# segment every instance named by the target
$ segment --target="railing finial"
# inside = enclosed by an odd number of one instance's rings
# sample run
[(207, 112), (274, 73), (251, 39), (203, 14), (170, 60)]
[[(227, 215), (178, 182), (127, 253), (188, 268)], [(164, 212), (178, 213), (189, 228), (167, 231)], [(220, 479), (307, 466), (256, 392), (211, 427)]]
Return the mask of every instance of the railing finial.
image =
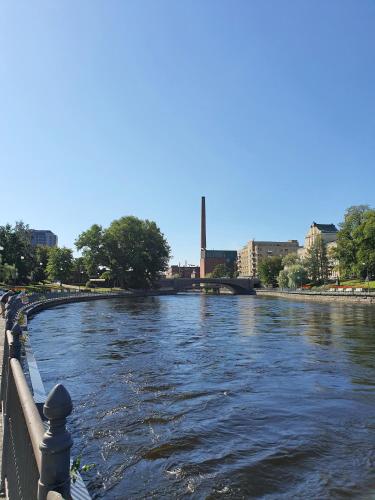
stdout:
[(70, 449), (72, 445), (72, 441), (70, 433), (66, 430), (66, 417), (72, 412), (72, 402), (69, 393), (63, 385), (57, 384), (51, 391), (48, 396), (44, 405), (43, 412), (48, 421), (48, 428), (39, 447), (42, 453), (40, 478), (38, 486), (38, 500), (46, 500), (49, 491), (53, 490), (59, 493), (65, 498), (70, 498)]

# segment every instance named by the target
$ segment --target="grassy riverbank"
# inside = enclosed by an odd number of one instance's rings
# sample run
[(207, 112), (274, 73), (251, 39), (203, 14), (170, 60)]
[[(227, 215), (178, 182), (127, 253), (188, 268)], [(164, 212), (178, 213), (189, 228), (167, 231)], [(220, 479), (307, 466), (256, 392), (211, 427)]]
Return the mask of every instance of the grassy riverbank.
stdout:
[(373, 292), (368, 294), (364, 292), (356, 294), (352, 293), (338, 292), (312, 291), (308, 292), (298, 291), (275, 290), (257, 289), (256, 292), (257, 296), (263, 296), (276, 297), (297, 300), (331, 302), (351, 303), (362, 304), (368, 304), (375, 305), (375, 293)]
[(358, 288), (362, 288), (367, 289), (367, 288), (371, 289), (375, 289), (375, 281), (371, 281), (367, 282), (362, 280), (354, 279), (352, 280), (348, 280), (342, 281), (340, 282), (340, 286), (352, 286)]

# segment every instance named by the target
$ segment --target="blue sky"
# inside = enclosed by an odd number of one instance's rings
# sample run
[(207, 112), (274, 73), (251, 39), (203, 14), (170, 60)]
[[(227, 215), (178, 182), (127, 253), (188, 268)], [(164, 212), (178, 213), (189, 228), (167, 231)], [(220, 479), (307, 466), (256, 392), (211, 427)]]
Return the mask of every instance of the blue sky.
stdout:
[(311, 222), (338, 223), (349, 205), (367, 203), (374, 206), (375, 165), (375, 2), (369, 0), (265, 1), (175, 0), (93, 1), (6, 1), (0, 3), (0, 224), (21, 219), (36, 228), (49, 228), (58, 234), (60, 245), (72, 246), (77, 235), (95, 222), (107, 226), (113, 219), (130, 214), (156, 221), (171, 244), (174, 262), (198, 263), (200, 195), (206, 195), (209, 248), (238, 249), (250, 239), (299, 239), (301, 243)]

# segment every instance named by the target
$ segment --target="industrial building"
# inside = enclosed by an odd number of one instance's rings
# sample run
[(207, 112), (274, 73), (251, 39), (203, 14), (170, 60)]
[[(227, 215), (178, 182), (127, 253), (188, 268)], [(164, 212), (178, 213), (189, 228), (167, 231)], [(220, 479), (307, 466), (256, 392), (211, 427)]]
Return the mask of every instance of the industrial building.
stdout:
[(201, 202), (201, 241), (200, 264), (200, 277), (203, 278), (213, 271), (217, 265), (224, 264), (230, 269), (235, 270), (237, 265), (237, 250), (208, 250), (206, 247), (206, 214), (205, 197), (202, 197)]

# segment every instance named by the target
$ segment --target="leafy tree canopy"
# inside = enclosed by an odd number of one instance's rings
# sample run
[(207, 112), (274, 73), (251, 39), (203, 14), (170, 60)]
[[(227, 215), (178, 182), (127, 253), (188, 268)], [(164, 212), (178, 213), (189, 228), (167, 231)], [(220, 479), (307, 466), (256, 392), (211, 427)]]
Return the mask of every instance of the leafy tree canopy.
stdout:
[(39, 282), (43, 281), (47, 279), (47, 266), (49, 254), (51, 248), (47, 246), (37, 245), (34, 250), (35, 254), (34, 259), (34, 267), (32, 275), (33, 282)]
[(47, 268), (46, 268), (48, 276), (52, 281), (66, 282), (70, 279), (73, 267), (73, 257), (72, 250), (64, 247), (61, 248), (55, 247), (50, 249), (49, 254)]
[(34, 256), (34, 250), (31, 244), (30, 227), (21, 221), (17, 221), (14, 226), (7, 224), (4, 226), (0, 226), (0, 246), (2, 249), (0, 252), (2, 264), (7, 264), (14, 267), (16, 271), (16, 276), (14, 280), (21, 283), (28, 282), (31, 273), (35, 265)]
[(107, 262), (105, 249), (104, 248), (104, 232), (102, 226), (94, 224), (86, 231), (80, 234), (75, 243), (78, 250), (82, 250), (83, 260), (87, 274), (92, 277), (96, 277), (100, 274), (99, 266), (103, 266)]
[(83, 256), (86, 268), (89, 273), (104, 273), (112, 278), (115, 283), (127, 287), (149, 287), (167, 267), (170, 256), (170, 248), (164, 236), (154, 221), (142, 220), (133, 216), (127, 216), (113, 221), (107, 229), (103, 229), (101, 226), (95, 225), (80, 235), (76, 242), (77, 249), (83, 249)]
[(311, 247), (308, 249), (306, 258), (304, 260), (304, 267), (306, 268), (308, 276), (314, 284), (323, 283), (328, 279), (330, 269), (329, 266), (329, 260), (327, 254), (327, 250), (326, 246), (324, 242), (319, 235), (315, 240)]
[(285, 267), (287, 267), (301, 262), (301, 260), (297, 253), (288, 253), (290, 254), (286, 254), (282, 259), (282, 265)]
[[(345, 213), (344, 220), (340, 225), (340, 229), (338, 233), (337, 244), (335, 255), (339, 261), (340, 273), (342, 277), (363, 276), (365, 266), (372, 269), (372, 259), (369, 254), (373, 248), (371, 245), (371, 236), (369, 239), (369, 233), (371, 233), (371, 225), (372, 215), (375, 211), (367, 205), (350, 206)], [(363, 232), (367, 230), (367, 237)]]
[(287, 273), (288, 281), (288, 287), (292, 288), (296, 288), (301, 286), (306, 283), (307, 283), (308, 278), (307, 277), (307, 271), (303, 265), (299, 264), (295, 264), (288, 267)]
[(273, 256), (271, 257), (266, 257), (261, 260), (258, 266), (258, 272), (260, 279), (264, 284), (268, 285), (277, 286), (277, 278), (279, 274), (282, 269), (282, 258), (278, 256)]
[(210, 272), (210, 277), (213, 278), (227, 278), (231, 277), (231, 272), (229, 268), (224, 264), (218, 264), (218, 266), (217, 264), (211, 273)]
[(357, 244), (356, 265), (357, 274), (362, 277), (369, 277), (371, 280), (375, 275), (375, 210), (368, 210), (364, 215), (362, 222), (354, 232), (355, 240)]
[(282, 269), (279, 273), (277, 281), (278, 281), (278, 283), (279, 287), (284, 288), (288, 287), (289, 285), (289, 281), (288, 270), (286, 269)]

